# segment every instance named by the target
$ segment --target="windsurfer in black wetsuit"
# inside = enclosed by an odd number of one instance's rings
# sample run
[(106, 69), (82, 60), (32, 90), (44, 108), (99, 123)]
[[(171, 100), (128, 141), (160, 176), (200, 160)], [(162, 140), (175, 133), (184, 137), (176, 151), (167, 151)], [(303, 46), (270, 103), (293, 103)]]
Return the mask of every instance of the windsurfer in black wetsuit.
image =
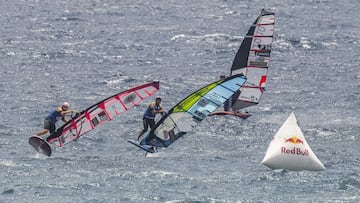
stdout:
[(145, 132), (147, 132), (149, 125), (151, 130), (152, 129), (153, 129), (155, 125), (155, 118), (156, 114), (159, 114), (164, 115), (165, 113), (161, 104), (161, 99), (158, 95), (158, 97), (156, 97), (155, 101), (150, 103), (148, 107), (143, 116), (143, 129), (139, 134), (137, 138), (138, 142), (140, 138)]

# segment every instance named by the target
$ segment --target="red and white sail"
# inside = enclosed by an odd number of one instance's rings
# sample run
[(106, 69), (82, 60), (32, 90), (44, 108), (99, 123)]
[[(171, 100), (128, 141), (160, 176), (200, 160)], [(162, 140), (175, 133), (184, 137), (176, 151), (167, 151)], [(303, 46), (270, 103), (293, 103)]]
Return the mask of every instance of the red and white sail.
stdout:
[(112, 120), (116, 116), (128, 110), (132, 107), (138, 104), (143, 100), (148, 97), (154, 94), (159, 88), (159, 82), (157, 81), (155, 82), (147, 83), (140, 86), (134, 87), (125, 91), (119, 93), (109, 97), (101, 101), (82, 111), (75, 117), (70, 120), (63, 125), (55, 132), (47, 138), (48, 143), (57, 142), (58, 146), (61, 147), (70, 142), (77, 139), (98, 126), (102, 124)]

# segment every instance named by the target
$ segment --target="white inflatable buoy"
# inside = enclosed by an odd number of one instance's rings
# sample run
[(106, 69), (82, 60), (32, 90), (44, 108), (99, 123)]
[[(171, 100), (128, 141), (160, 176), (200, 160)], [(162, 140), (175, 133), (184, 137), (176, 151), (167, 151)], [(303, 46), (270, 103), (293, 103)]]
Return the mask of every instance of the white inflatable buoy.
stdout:
[(298, 124), (294, 113), (292, 112), (288, 118), (283, 124), (278, 131), (269, 145), (262, 163), (263, 164), (272, 169), (284, 169), (297, 171), (302, 170), (318, 171), (325, 170), (324, 166), (316, 156), (306, 141), (304, 136)]

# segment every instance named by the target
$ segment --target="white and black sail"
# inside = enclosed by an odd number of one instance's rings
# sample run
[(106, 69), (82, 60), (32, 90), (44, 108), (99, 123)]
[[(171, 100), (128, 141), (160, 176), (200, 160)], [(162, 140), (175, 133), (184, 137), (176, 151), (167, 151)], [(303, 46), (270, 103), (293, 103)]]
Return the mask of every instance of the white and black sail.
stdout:
[(265, 85), (268, 73), (268, 67), (270, 59), (274, 32), (275, 14), (272, 12), (267, 11), (263, 9), (260, 14), (250, 28), (242, 42), (233, 62), (231, 69), (231, 75), (242, 73), (247, 77), (246, 83), (241, 87), (239, 92), (232, 97), (232, 107), (235, 112), (246, 107), (258, 104), (265, 88)]

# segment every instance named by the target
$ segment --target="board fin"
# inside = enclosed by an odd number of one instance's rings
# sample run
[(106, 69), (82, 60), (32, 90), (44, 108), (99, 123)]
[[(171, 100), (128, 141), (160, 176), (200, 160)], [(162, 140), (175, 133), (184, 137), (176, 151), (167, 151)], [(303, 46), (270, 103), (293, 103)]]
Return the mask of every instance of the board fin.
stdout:
[(48, 142), (47, 142), (41, 138), (35, 135), (34, 135), (30, 137), (28, 141), (29, 144), (34, 147), (35, 150), (39, 153), (43, 154), (47, 156), (51, 156), (52, 151), (50, 146)]
[(128, 142), (136, 146), (145, 151), (149, 153), (154, 153), (158, 151), (156, 150), (155, 147), (148, 145), (141, 145), (136, 141), (132, 140), (128, 140)]

